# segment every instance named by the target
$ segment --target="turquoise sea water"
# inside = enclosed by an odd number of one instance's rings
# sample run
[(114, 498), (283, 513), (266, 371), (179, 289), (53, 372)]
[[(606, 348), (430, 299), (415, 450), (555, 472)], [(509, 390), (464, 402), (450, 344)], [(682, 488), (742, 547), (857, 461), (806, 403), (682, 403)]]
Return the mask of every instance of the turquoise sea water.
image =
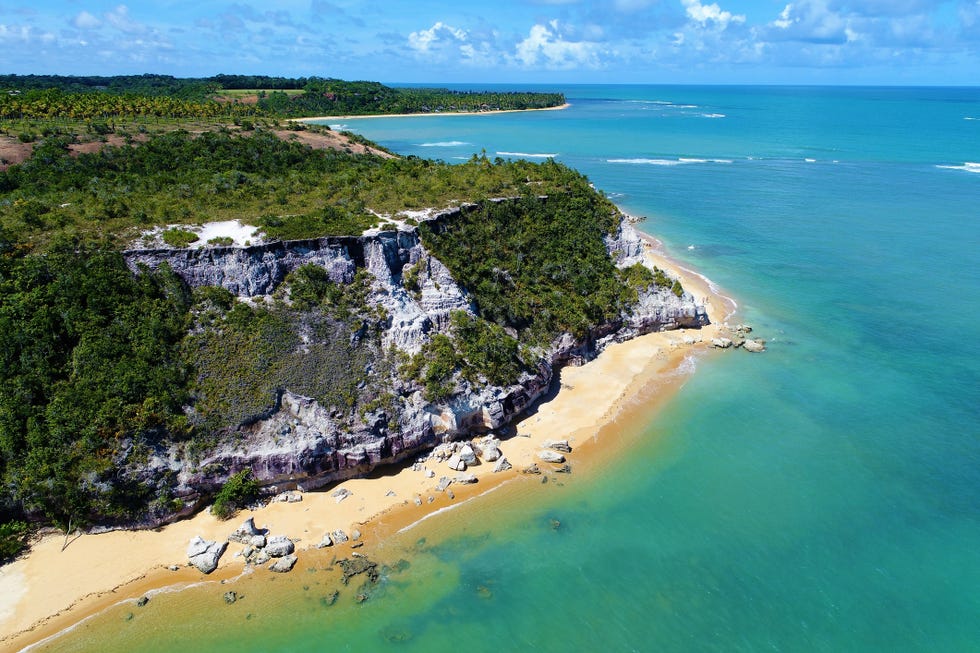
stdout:
[(665, 409), (646, 419), (631, 455), (610, 463), (603, 473), (536, 490), (533, 502), (515, 496), (494, 502), (491, 522), (470, 512), (442, 516), (444, 534), (409, 552), (410, 568), (387, 576), (381, 591), (359, 606), (348, 597), (327, 609), (316, 598), (318, 586), (290, 589), (261, 605), (256, 594), (232, 607), (219, 604), (221, 591), (164, 597), (204, 616), (155, 622), (151, 611), (128, 621), (113, 613), (52, 644), (54, 650), (237, 651), (401, 650), (682, 651), (980, 651), (980, 165), (980, 89), (921, 89), (584, 86), (563, 88), (573, 106), (564, 111), (478, 116), (346, 120), (346, 126), (401, 153), (453, 160), (484, 150), (493, 156), (550, 155), (579, 169), (629, 212), (649, 217), (641, 227), (663, 239), (674, 256), (705, 274), (740, 302), (737, 320), (750, 323), (771, 345), (767, 354), (719, 353), (700, 359), (697, 371)]

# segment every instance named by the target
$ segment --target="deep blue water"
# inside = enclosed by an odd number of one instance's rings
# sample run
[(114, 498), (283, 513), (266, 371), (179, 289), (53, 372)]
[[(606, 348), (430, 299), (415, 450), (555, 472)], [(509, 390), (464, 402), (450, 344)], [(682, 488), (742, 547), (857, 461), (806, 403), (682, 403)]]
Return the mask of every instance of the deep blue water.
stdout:
[[(528, 508), (518, 499), (495, 502), (500, 529), (458, 524), (455, 533), (415, 555), (411, 569), (391, 576), (384, 595), (363, 605), (322, 609), (307, 597), (285, 598), (281, 615), (176, 628), (156, 650), (374, 650), (843, 651), (980, 651), (980, 165), (980, 89), (581, 86), (563, 88), (572, 104), (568, 110), (481, 116), (346, 120), (345, 126), (402, 153), (459, 161), (484, 150), (490, 156), (550, 155), (580, 170), (626, 210), (649, 218), (641, 227), (661, 238), (676, 257), (705, 274), (740, 302), (737, 320), (751, 323), (771, 347), (763, 356), (737, 352), (707, 356), (674, 400), (649, 420), (634, 453), (585, 481), (549, 490)], [(137, 619), (95, 639), (103, 650), (123, 650), (135, 638), (146, 644)]]

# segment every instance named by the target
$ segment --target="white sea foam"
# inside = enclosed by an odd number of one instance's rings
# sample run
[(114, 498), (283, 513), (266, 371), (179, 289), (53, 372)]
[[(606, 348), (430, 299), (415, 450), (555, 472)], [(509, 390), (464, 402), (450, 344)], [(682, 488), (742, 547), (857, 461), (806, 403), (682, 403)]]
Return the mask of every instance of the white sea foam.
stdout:
[(558, 153), (531, 153), (517, 152), (499, 151), (495, 153), (501, 156), (505, 156), (527, 158), (553, 158), (558, 156)]
[(816, 159), (810, 158), (805, 158), (804, 161), (808, 163), (815, 163), (816, 161)]
[(416, 521), (411, 523), (397, 531), (397, 535), (410, 530), (419, 524), (429, 519), (438, 515), (455, 509), (463, 505), (488, 494), (513, 481), (512, 479), (488, 489), (481, 493), (457, 503), (441, 508), (425, 515)]
[(346, 130), (348, 126), (349, 125), (343, 124), (330, 124), (332, 125), (328, 125), (331, 130)]
[(701, 117), (712, 119), (726, 118), (726, 114), (718, 113), (701, 113)]
[(687, 354), (677, 368), (677, 373), (684, 375), (689, 375), (695, 373), (697, 366), (697, 360), (695, 356)]
[(945, 169), (960, 170), (973, 173), (980, 173), (980, 163), (974, 162), (966, 162), (962, 165), (938, 165), (935, 167)]
[(709, 159), (680, 157), (676, 159), (642, 158), (629, 158), (607, 159), (607, 163), (645, 165), (672, 166), (691, 164), (700, 164), (709, 163), (730, 164), (734, 161), (727, 159)]
[(980, 120), (980, 118), (968, 116), (963, 118), (965, 119), (963, 120), (974, 121)]
[(420, 147), (454, 147), (468, 145), (472, 144), (468, 142), (458, 141), (443, 141), (439, 142), (423, 143), (419, 144)]

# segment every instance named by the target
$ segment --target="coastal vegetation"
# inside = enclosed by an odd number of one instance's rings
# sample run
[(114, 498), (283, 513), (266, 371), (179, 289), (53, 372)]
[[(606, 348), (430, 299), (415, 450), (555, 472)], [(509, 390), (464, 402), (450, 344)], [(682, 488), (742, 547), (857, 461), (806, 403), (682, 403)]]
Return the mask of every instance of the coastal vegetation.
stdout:
[[(579, 173), (553, 161), (540, 164), (475, 156), (458, 166), (416, 158), (384, 158), (309, 147), (261, 128), (245, 132), (223, 128), (196, 135), (179, 130), (74, 156), (64, 135), (41, 139), (31, 159), (0, 173), (0, 524), (0, 555), (18, 551), (31, 524), (127, 523), (171, 515), (182, 508), (169, 475), (148, 482), (139, 470), (161, 451), (176, 451), (193, 465), (217, 442), (242, 436), (242, 429), (274, 410), (286, 390), (317, 400), (345, 429), (371, 424), (396, 429), (402, 404), (418, 390), (431, 402), (447, 401), (461, 386), (507, 385), (535, 366), (550, 341), (565, 332), (586, 338), (590, 329), (628, 310), (640, 290), (660, 281), (644, 268), (616, 269), (602, 240), (618, 228), (618, 213)], [(192, 225), (233, 218), (256, 224), (266, 239), (297, 239), (354, 234), (408, 209), (455, 206), (475, 201), (452, 220), (420, 225), (423, 244), (473, 297), (477, 313), (453, 313), (448, 329), (427, 339), (420, 354), (409, 356), (381, 345), (389, 316), (372, 298), (373, 277), (360, 267), (350, 283), (334, 283), (323, 268), (309, 265), (294, 270), (271, 296), (244, 303), (221, 287), (190, 288), (168, 265), (132, 272), (121, 251), (139, 244), (144, 233), (155, 230), (172, 248), (198, 244)], [(229, 512), (252, 496), (255, 480), (243, 475), (212, 491)], [(406, 266), (402, 283), (409, 293), (421, 293), (421, 267)]]
[[(0, 120), (69, 124), (81, 121), (138, 120), (158, 122), (162, 119), (240, 119), (246, 117), (289, 118), (325, 115), (419, 113), (454, 111), (471, 112), (544, 108), (563, 105), (565, 98), (559, 93), (460, 91), (437, 88), (392, 88), (376, 82), (313, 77), (293, 78), (239, 75), (220, 75), (204, 78), (176, 78), (164, 75), (101, 76), (0, 75)], [(111, 129), (110, 123), (103, 123), (107, 132)]]

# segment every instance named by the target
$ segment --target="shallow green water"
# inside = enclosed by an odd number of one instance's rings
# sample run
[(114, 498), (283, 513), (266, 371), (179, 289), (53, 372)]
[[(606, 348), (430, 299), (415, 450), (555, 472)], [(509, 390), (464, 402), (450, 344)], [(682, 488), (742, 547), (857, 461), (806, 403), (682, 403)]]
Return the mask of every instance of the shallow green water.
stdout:
[[(172, 614), (162, 596), (142, 610), (126, 607), (56, 642), (50, 650), (149, 651), (494, 650), (725, 651), (963, 651), (980, 649), (980, 281), (978, 273), (980, 176), (967, 165), (980, 157), (980, 104), (978, 89), (793, 89), (662, 87), (576, 87), (564, 89), (574, 106), (567, 111), (475, 117), (348, 121), (346, 125), (400, 152), (453, 159), (481, 151), (552, 155), (580, 169), (629, 211), (650, 217), (643, 227), (663, 238), (674, 253), (727, 289), (741, 303), (738, 316), (771, 342), (766, 355), (719, 354), (697, 362), (699, 368), (668, 407), (647, 423), (634, 453), (611, 464), (604, 474), (534, 489), (533, 500), (490, 500), (496, 519), (488, 533), (470, 510), (443, 517), (452, 535), (411, 551), (412, 535), (391, 546), (391, 557), (411, 559), (410, 569), (387, 575), (382, 591), (358, 606), (347, 593), (329, 609), (319, 604), (320, 586), (246, 590), (247, 600), (224, 607), (218, 590), (169, 597), (187, 608), (188, 621), (154, 623), (154, 614)], [(298, 570), (324, 587), (332, 572)]]

